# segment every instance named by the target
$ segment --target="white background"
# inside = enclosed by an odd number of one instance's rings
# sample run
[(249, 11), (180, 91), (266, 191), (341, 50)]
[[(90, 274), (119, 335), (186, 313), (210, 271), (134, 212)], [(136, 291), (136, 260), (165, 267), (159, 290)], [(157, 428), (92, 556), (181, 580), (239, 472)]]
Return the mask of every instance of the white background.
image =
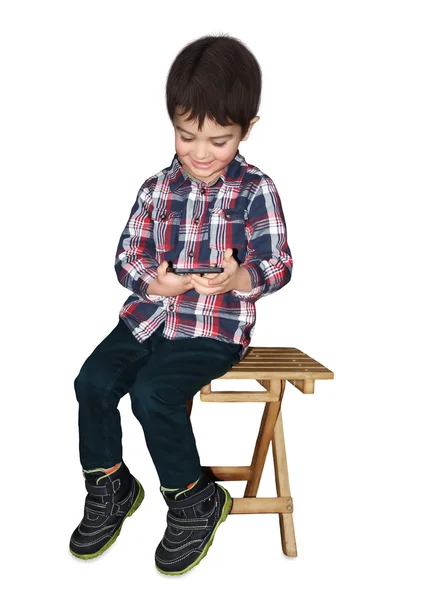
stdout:
[[(136, 598), (284, 597), (293, 599), (424, 598), (421, 570), (423, 562), (422, 322), (423, 299), (418, 288), (422, 271), (423, 136), (423, 21), (420, 2), (367, 1), (219, 2), (74, 2), (3, 2), (0, 15), (1, 91), (2, 372), (2, 436), (1, 519), (5, 598)], [(257, 303), (257, 321), (252, 345), (296, 346), (335, 372), (335, 380), (317, 382), (315, 395), (305, 395), (288, 385), (283, 410), (298, 556), (290, 559), (282, 555), (277, 515), (233, 515), (220, 529), (206, 558), (184, 577), (165, 577), (154, 569), (154, 551), (164, 532), (166, 508), (140, 425), (131, 412), (128, 394), (120, 404), (124, 434), (124, 459), (146, 489), (146, 499), (109, 551), (94, 561), (79, 561), (68, 552), (69, 537), (82, 516), (85, 491), (78, 453), (77, 403), (72, 384), (86, 358), (117, 323), (119, 310), (130, 293), (118, 283), (113, 266), (117, 243), (142, 182), (170, 164), (174, 154), (173, 131), (165, 106), (165, 83), (170, 64), (185, 44), (203, 35), (225, 33), (241, 39), (257, 57), (264, 75), (260, 119), (239, 152), (275, 181), (282, 201), (294, 263), (293, 278), (287, 287)], [(196, 395), (192, 418), (202, 464), (242, 465), (250, 462), (263, 405), (204, 405)], [(259, 495), (272, 496), (276, 492), (269, 455)], [(233, 496), (243, 495), (244, 483), (226, 484)]]

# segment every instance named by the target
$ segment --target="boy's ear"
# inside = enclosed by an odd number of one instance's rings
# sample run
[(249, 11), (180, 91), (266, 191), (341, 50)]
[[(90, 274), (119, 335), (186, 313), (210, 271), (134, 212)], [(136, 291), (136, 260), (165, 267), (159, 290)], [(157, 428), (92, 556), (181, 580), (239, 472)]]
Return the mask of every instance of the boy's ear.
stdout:
[(246, 134), (242, 140), (240, 141), (245, 141), (247, 140), (249, 136), (253, 126), (260, 118), (257, 114), (250, 122), (249, 128)]

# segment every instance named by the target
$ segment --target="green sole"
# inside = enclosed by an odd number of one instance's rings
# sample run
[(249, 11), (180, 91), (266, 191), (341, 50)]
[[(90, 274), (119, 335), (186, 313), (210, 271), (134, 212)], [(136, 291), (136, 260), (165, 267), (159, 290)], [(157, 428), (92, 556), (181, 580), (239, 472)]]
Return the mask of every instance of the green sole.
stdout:
[(156, 569), (163, 574), (168, 575), (180, 575), (184, 574), (196, 566), (206, 555), (209, 549), (213, 542), (216, 531), (221, 523), (225, 521), (232, 508), (233, 501), (228, 491), (224, 488), (218, 484), (217, 484), (225, 493), (226, 498), (222, 514), (214, 529), (209, 541), (205, 547), (202, 552), (194, 562), (183, 570), (171, 572), (162, 570), (156, 564)]
[(121, 524), (117, 530), (107, 543), (101, 549), (96, 552), (92, 554), (87, 554), (83, 555), (75, 553), (70, 547), (69, 549), (71, 554), (77, 558), (85, 560), (89, 560), (97, 557), (107, 550), (116, 540), (120, 533), (123, 524), (126, 518), (131, 516), (138, 508), (142, 502), (144, 498), (145, 493), (143, 488), (140, 482), (134, 477), (139, 487), (139, 491), (133, 505), (127, 514), (123, 519)]

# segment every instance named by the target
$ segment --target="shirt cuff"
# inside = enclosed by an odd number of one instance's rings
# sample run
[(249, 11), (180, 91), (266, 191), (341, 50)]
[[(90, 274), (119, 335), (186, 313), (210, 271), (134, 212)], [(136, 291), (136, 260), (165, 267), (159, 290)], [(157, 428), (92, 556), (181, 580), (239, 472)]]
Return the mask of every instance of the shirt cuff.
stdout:
[(150, 300), (153, 302), (161, 301), (164, 300), (165, 296), (149, 294), (145, 294), (145, 298)]
[(235, 296), (247, 300), (255, 300), (259, 298), (265, 289), (264, 276), (262, 269), (258, 265), (253, 264), (246, 266), (242, 265), (249, 273), (251, 278), (252, 288), (250, 292), (240, 292), (236, 290), (232, 290), (231, 293)]
[(143, 278), (139, 280), (139, 290), (138, 294), (139, 294), (141, 298), (148, 302), (155, 303), (162, 300), (166, 297), (161, 295), (149, 294), (146, 292), (150, 284), (155, 278), (155, 277), (147, 273), (146, 273)]

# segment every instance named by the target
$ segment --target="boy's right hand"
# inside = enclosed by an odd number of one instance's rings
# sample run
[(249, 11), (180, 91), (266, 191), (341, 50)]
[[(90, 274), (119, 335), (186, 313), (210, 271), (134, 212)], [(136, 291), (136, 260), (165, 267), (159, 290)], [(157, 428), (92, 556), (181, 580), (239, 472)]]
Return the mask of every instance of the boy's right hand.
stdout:
[(168, 265), (168, 261), (163, 261), (159, 266), (157, 270), (157, 278), (151, 282), (146, 293), (151, 294), (165, 296), (165, 297), (176, 296), (184, 293), (189, 290), (194, 288), (194, 285), (191, 281), (191, 275), (178, 275), (171, 272), (167, 272)]

